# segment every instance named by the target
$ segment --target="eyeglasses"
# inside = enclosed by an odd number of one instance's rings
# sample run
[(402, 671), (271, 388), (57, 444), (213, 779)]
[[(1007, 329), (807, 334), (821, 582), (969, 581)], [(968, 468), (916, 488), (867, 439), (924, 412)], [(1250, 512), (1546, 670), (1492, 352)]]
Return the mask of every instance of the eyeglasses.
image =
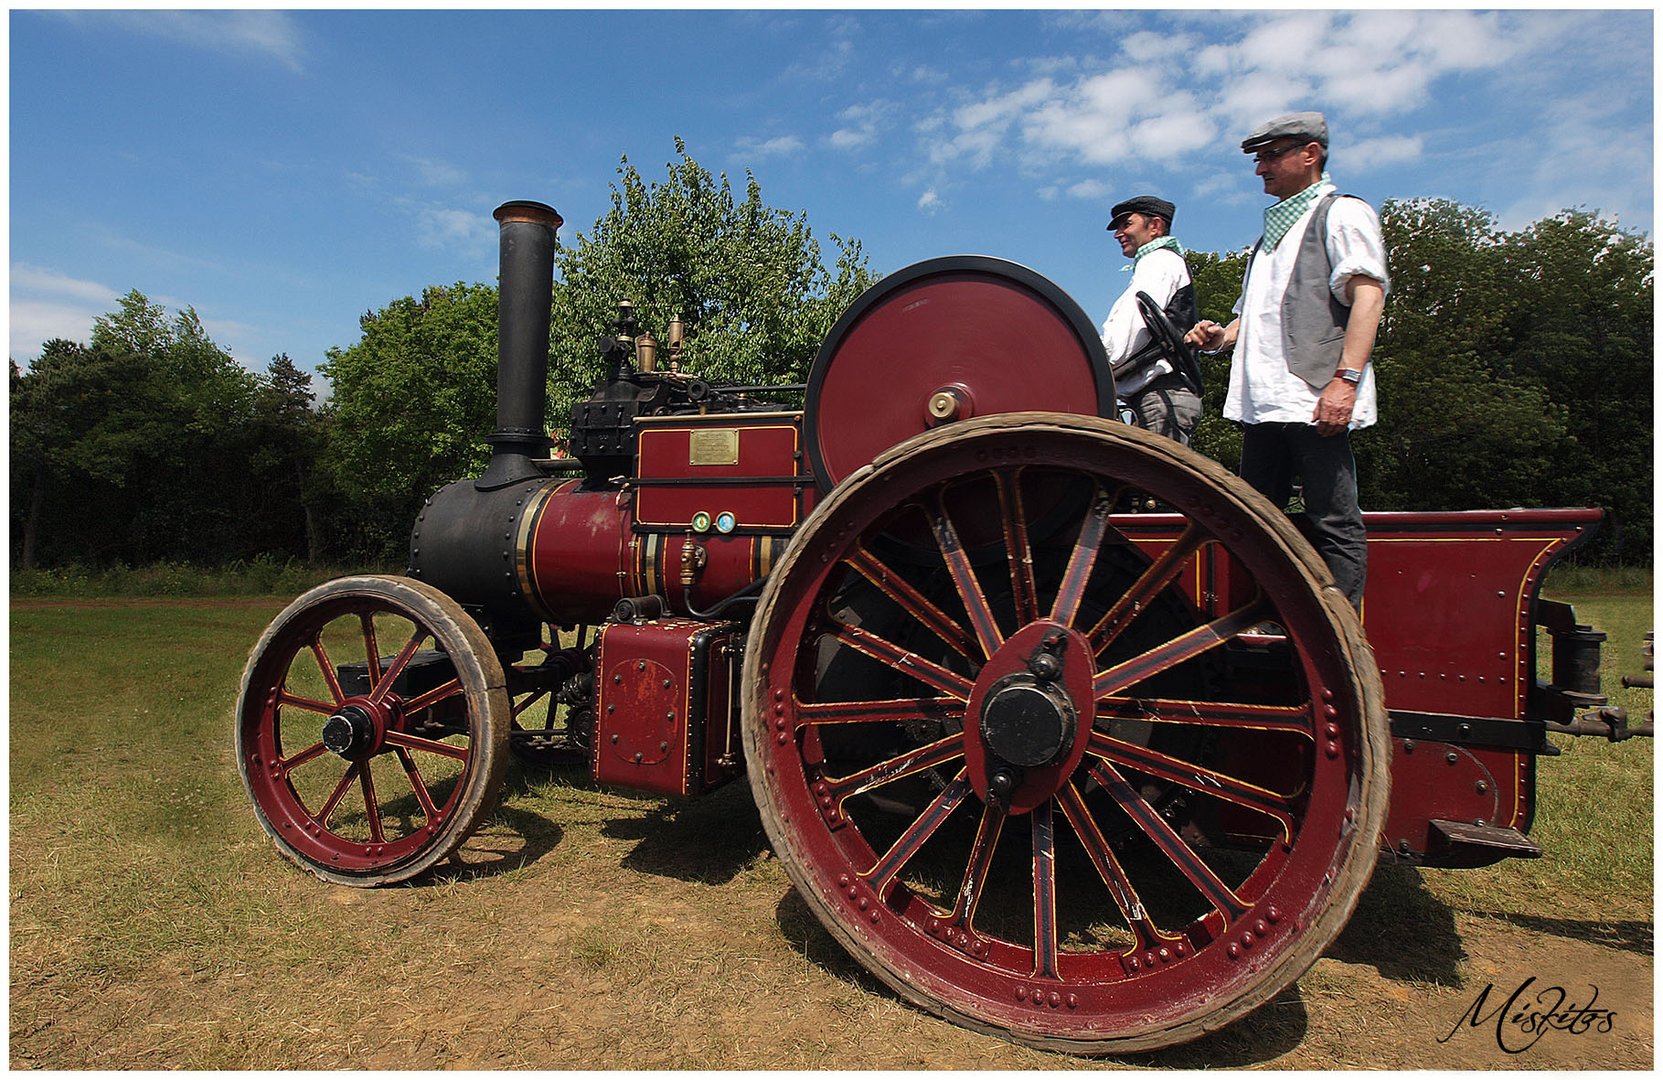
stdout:
[(1301, 143), (1287, 146), (1277, 149), (1262, 151), (1254, 155), (1253, 159), (1256, 164), (1260, 164), (1277, 160), (1291, 151), (1300, 149), (1309, 144)]

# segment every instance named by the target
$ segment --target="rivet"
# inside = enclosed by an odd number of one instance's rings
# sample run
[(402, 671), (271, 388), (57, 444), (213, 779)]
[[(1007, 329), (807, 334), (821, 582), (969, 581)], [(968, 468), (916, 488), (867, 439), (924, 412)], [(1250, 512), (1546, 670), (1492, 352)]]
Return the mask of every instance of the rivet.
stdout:
[(838, 884), (843, 887), (847, 887), (850, 883), (849, 874), (845, 873), (839, 876), (838, 880)]
[(1135, 956), (1128, 959), (1128, 966), (1131, 970), (1136, 971), (1140, 969), (1140, 962)]
[(777, 735), (776, 740), (778, 744), (783, 745), (787, 742), (787, 735), (782, 732)]
[(1157, 960), (1155, 954), (1152, 950), (1146, 952), (1144, 955), (1144, 960), (1146, 964), (1153, 966)]
[(668, 743), (661, 740), (660, 747), (660, 751), (664, 752), (668, 750)]
[(1328, 738), (1333, 739), (1338, 737), (1339, 733), (1339, 726), (1331, 723), (1326, 725), (1325, 732)]
[(1328, 743), (1325, 749), (1326, 756), (1330, 759), (1334, 759), (1338, 757), (1340, 753), (1339, 747), (1332, 743)]
[(638, 661), (637, 670), (640, 671), (644, 670), (646, 666), (645, 661)]
[(1049, 993), (1048, 1001), (1049, 1005), (1053, 1008), (1060, 1006), (1062, 1000), (1061, 995), (1058, 991), (1053, 991)]
[(610, 738), (612, 743), (615, 744), (619, 742), (620, 736), (618, 733), (613, 733)]
[(1273, 905), (1268, 907), (1265, 914), (1268, 921), (1273, 924), (1277, 923), (1281, 917), (1281, 913), (1278, 907)]
[(1028, 996), (1028, 989), (1024, 986), (1020, 986), (1015, 990), (1015, 995), (1018, 1000), (1026, 1000)]
[(1161, 961), (1165, 962), (1171, 959), (1171, 954), (1169, 948), (1163, 947), (1157, 952)]
[(634, 755), (634, 761), (639, 764), (643, 759), (643, 754), (640, 752), (636, 752)]
[(1268, 926), (1265, 920), (1261, 919), (1254, 922), (1253, 929), (1255, 934), (1262, 937), (1268, 932)]
[(1066, 1003), (1069, 1008), (1073, 1009), (1078, 1007), (1078, 1000), (1077, 995), (1070, 993), (1066, 999)]
[(1228, 946), (1228, 955), (1232, 958), (1237, 958), (1240, 954), (1240, 947), (1233, 943)]
[(857, 899), (857, 906), (864, 911), (869, 907), (870, 903), (869, 898), (862, 896)]
[(1475, 789), (1478, 794), (1482, 795), (1487, 793), (1487, 784), (1481, 780), (1476, 782)]
[(783, 689), (774, 689), (774, 698), (777, 702), (783, 700), (784, 694)]
[(1445, 760), (1448, 764), (1453, 765), (1457, 763), (1458, 759), (1458, 755), (1455, 752), (1451, 751), (1446, 754)]

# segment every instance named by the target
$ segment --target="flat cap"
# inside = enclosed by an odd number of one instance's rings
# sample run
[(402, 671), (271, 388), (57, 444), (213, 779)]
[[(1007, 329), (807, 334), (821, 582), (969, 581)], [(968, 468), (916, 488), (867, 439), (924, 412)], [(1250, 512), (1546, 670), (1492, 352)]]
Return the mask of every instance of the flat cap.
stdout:
[(1150, 216), (1158, 216), (1164, 218), (1170, 228), (1175, 210), (1174, 204), (1168, 201), (1152, 195), (1140, 195), (1128, 199), (1114, 205), (1111, 211), (1111, 220), (1107, 228), (1113, 230), (1125, 215), (1135, 212)]
[(1283, 138), (1296, 138), (1303, 144), (1314, 140), (1326, 149), (1329, 144), (1328, 128), (1323, 113), (1312, 111), (1285, 114), (1269, 121), (1256, 129), (1241, 142), (1242, 152), (1251, 153), (1270, 143)]

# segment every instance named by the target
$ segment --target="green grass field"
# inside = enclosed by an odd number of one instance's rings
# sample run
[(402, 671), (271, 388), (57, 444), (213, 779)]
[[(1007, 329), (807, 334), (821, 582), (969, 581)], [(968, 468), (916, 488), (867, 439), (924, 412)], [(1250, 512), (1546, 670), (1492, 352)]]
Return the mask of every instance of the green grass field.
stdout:
[[(548, 1006), (583, 1012), (548, 966), (581, 983), (644, 980), (673, 1008), (710, 1009), (708, 1023), (726, 1031), (730, 979), (751, 980), (771, 994), (822, 996), (833, 1020), (889, 1024), (908, 1038), (980, 1039), (901, 1007), (863, 975), (786, 895), (783, 873), (765, 856), (743, 784), (691, 804), (596, 789), (584, 779), (512, 772), (496, 831), (513, 841), (488, 875), (371, 893), (326, 887), (282, 863), (255, 824), (232, 757), (231, 712), (246, 651), (284, 600), (13, 601), (10, 614), (10, 1062), (17, 1067), (291, 1067), (550, 1064), (687, 1065), (696, 1059), (640, 1052), (609, 1059), (605, 1045), (563, 1056), (483, 1017), (393, 1043), (388, 1018), (415, 1002), (444, 1011), (443, 984), (465, 972), (503, 983), (524, 980), (549, 994)], [(1644, 738), (1622, 744), (1555, 736), (1564, 754), (1540, 762), (1540, 801), (1533, 835), (1548, 855), (1474, 871), (1381, 869), (1353, 921), (1360, 940), (1423, 916), (1574, 920), (1586, 935), (1640, 933), (1649, 957), (1653, 870), (1653, 745)], [(1638, 721), (1651, 711), (1651, 691), (1621, 689), (1618, 677), (1642, 670), (1641, 640), (1652, 625), (1652, 597), (1603, 593), (1573, 599), (1580, 619), (1606, 630), (1605, 690)], [(1436, 982), (1451, 963), (1447, 935), (1405, 944), (1403, 970)], [(787, 1055), (777, 1041), (713, 1064), (749, 1068), (824, 1067), (842, 1058)], [(772, 958), (732, 952), (725, 929), (757, 923), (764, 941), (788, 935)], [(556, 947), (537, 943), (574, 910), (591, 920)], [(1000, 1067), (1061, 1067), (1052, 1057), (1011, 1047)], [(642, 910), (634, 922), (605, 918), (619, 891)], [(660, 926), (706, 926), (710, 937), (653, 938)], [(571, 895), (545, 896), (549, 875), (572, 878)], [(1315, 973), (1306, 994), (1318, 1005), (1332, 976)], [(702, 975), (713, 982), (710, 1001), (688, 999)], [(532, 926), (519, 937), (501, 927)]]

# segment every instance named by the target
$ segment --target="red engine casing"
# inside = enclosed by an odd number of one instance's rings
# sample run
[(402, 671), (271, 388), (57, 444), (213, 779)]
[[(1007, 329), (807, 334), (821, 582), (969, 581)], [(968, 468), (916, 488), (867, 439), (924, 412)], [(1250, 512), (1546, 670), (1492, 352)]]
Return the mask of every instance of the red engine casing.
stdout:
[(741, 773), (733, 683), (739, 660), (734, 624), (665, 619), (638, 624), (616, 622), (602, 627), (596, 650), (596, 734), (593, 773), (598, 782), (675, 795), (695, 795), (715, 788)]

